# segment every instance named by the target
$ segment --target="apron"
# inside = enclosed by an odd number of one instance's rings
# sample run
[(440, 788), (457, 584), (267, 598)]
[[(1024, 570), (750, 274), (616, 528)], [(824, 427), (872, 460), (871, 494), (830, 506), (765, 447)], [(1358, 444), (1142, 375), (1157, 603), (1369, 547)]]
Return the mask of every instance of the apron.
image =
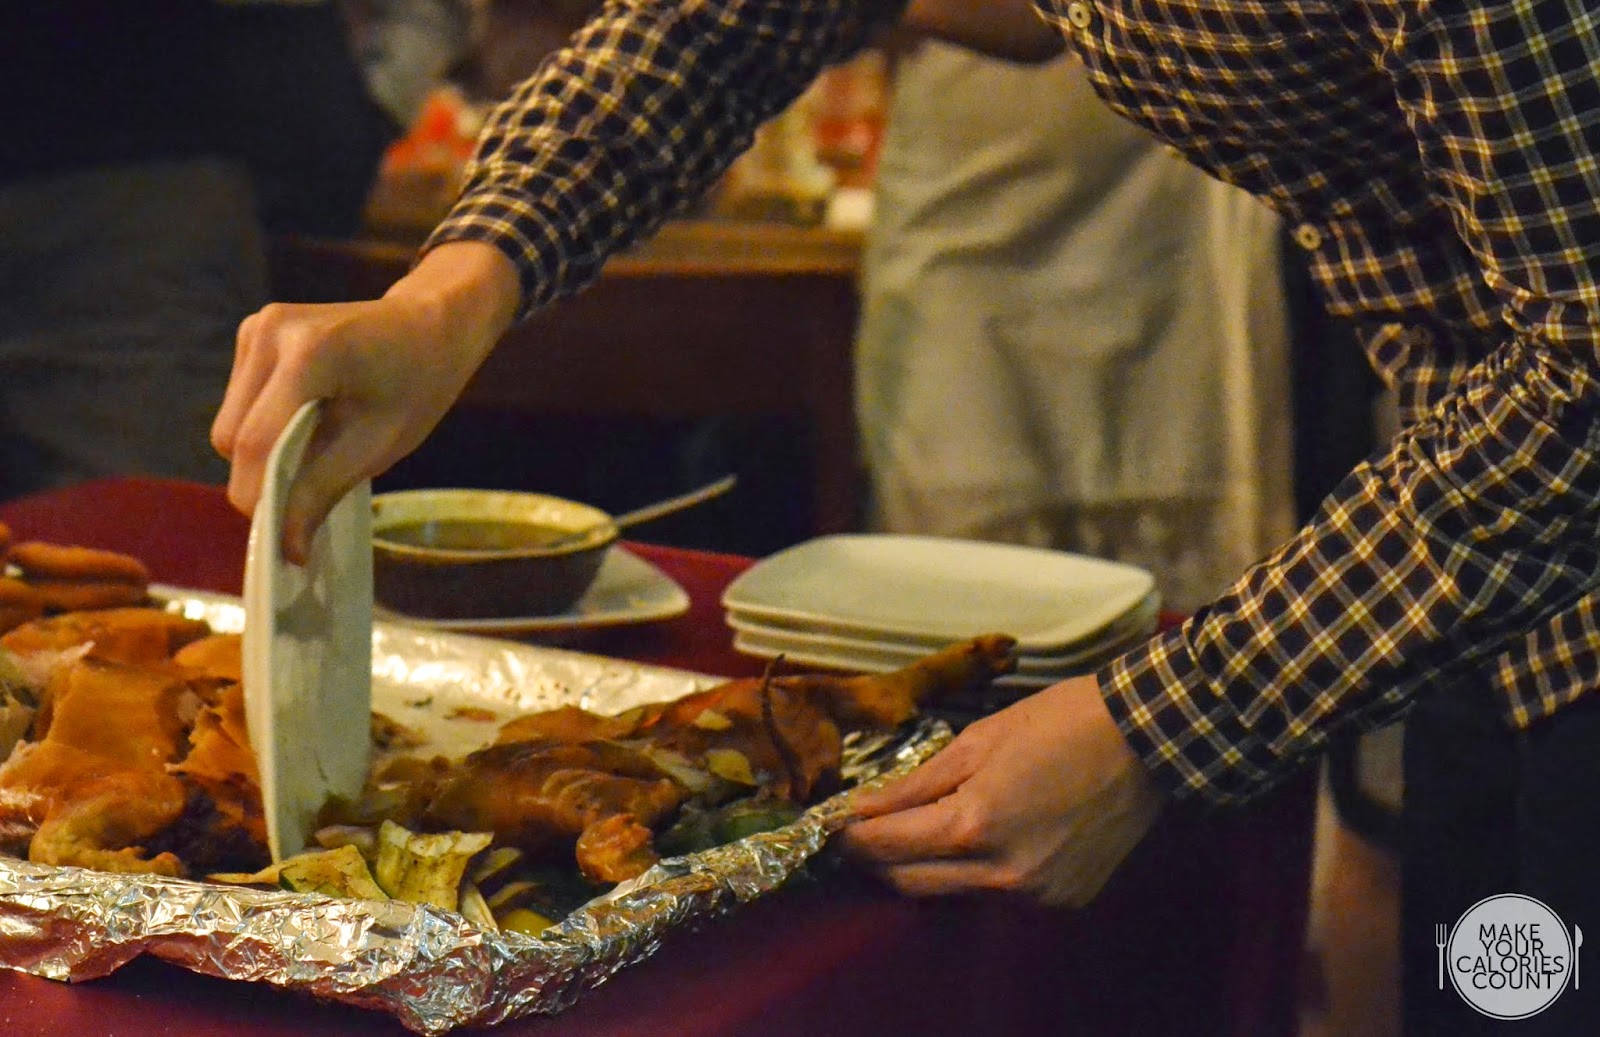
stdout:
[(1289, 442), (1287, 320), (1278, 264), (1277, 217), (1250, 197), (1201, 173), (1099, 102), (1076, 60), (1021, 67), (930, 42), (898, 66), (864, 267), (857, 372), (858, 413), (874, 495), (874, 523), (890, 531), (966, 536), (1061, 548), (1135, 563), (1155, 572), (1167, 603), (1190, 608), (1208, 600), (1293, 529)]

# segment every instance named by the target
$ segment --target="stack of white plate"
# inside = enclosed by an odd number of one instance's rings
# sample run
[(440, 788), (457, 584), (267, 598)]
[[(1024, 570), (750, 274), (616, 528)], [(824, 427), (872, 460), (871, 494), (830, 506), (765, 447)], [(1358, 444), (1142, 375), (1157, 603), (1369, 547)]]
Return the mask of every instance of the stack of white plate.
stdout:
[(1149, 636), (1156, 629), (1160, 602), (1151, 573), (1136, 567), (1072, 553), (958, 539), (886, 534), (847, 534), (813, 539), (761, 560), (729, 585), (723, 598), (736, 649), (762, 658), (782, 657), (793, 663), (864, 672), (883, 672), (901, 667), (950, 643), (986, 633), (1006, 633), (1018, 639), (1017, 672), (998, 680), (989, 707), (1076, 674), (1090, 672)]

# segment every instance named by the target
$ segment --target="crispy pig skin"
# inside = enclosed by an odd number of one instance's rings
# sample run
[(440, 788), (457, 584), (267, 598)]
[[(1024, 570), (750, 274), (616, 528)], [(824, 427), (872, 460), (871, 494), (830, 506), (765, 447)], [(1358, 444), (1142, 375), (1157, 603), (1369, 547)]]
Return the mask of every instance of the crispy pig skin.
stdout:
[(180, 859), (168, 852), (146, 857), (140, 847), (174, 822), (184, 810), (185, 792), (182, 782), (167, 770), (184, 749), (184, 715), (193, 705), (193, 695), (182, 674), (169, 666), (141, 667), (85, 657), (58, 672), (51, 682), (49, 714), (36, 742), (19, 747), (0, 769), (0, 827), (34, 826), (28, 858), (44, 864), (84, 866), (101, 870), (181, 875)]
[(213, 867), (218, 860), (264, 858), (268, 851), (264, 812), (256, 761), (248, 740), (242, 686), (236, 682), (222, 685), (214, 703), (201, 710), (189, 735), (189, 750), (182, 760), (168, 769), (182, 780), (189, 791), (184, 827), (189, 846), (183, 857), (192, 867)]
[(670, 749), (698, 762), (706, 759), (709, 752), (736, 751), (748, 761), (752, 772), (773, 795), (803, 803), (837, 785), (843, 745), (841, 729), (826, 709), (827, 699), (814, 694), (806, 678), (751, 679), (733, 680), (679, 700), (645, 725), (641, 736), (651, 744)]
[(71, 745), (130, 768), (159, 770), (179, 756), (187, 726), (184, 717), (185, 700), (192, 694), (182, 672), (167, 666), (137, 666), (88, 656), (57, 672), (48, 685), (50, 713), (36, 734), (42, 741)]
[(168, 851), (146, 858), (141, 845), (164, 830), (181, 815), (185, 800), (182, 785), (176, 779), (159, 772), (127, 768), (71, 746), (45, 742), (18, 748), (0, 774), (0, 828), (12, 830), (13, 826), (36, 825), (28, 846), (29, 860), (43, 864), (85, 867), (103, 871), (179, 876), (184, 872), (179, 858)]
[(254, 859), (266, 856), (265, 826), (256, 767), (245, 730), (237, 635), (210, 635), (206, 624), (155, 608), (127, 608), (67, 613), (13, 631), (8, 646), (19, 652), (62, 651), (88, 642), (89, 653), (58, 671), (43, 690), (31, 737), (0, 770), (0, 832), (35, 861), (128, 872), (183, 873), (185, 866)]
[(144, 663), (168, 659), (183, 646), (211, 633), (205, 621), (192, 619), (155, 607), (130, 607), (65, 613), (28, 622), (0, 636), (0, 645), (21, 656), (43, 651), (58, 651), (87, 644), (91, 654), (103, 659), (127, 663)]
[(874, 676), (796, 675), (731, 680), (670, 702), (651, 704), (611, 718), (569, 706), (516, 718), (501, 727), (496, 744), (457, 763), (425, 768), (410, 779), (384, 785), (383, 796), (410, 815), (397, 821), (493, 832), (498, 842), (541, 853), (574, 852), (586, 877), (613, 882), (634, 877), (655, 862), (654, 834), (691, 794), (653, 761), (651, 750), (667, 750), (694, 768), (705, 768), (716, 753), (738, 753), (763, 793), (805, 803), (837, 787), (845, 730), (894, 727), (944, 696), (971, 690), (1014, 667), (1015, 639), (993, 634), (954, 645), (899, 671)]
[(685, 799), (685, 791), (644, 760), (604, 742), (575, 745), (523, 742), (495, 745), (471, 754), (438, 783), (423, 817), (430, 826), (493, 832), (498, 842), (544, 855), (570, 852), (581, 843), (588, 849), (578, 862), (588, 878), (617, 882), (645, 870), (655, 859), (648, 842), (627, 835), (636, 828), (648, 834), (655, 825), (665, 822)]
[(738, 679), (665, 703), (649, 707), (640, 729), (647, 731), (660, 727), (680, 727), (693, 722), (698, 712), (734, 697), (755, 694), (766, 680), (814, 701), (845, 729), (891, 729), (910, 719), (920, 708), (933, 705), (950, 696), (980, 688), (993, 679), (1015, 669), (1015, 638), (993, 633), (954, 644), (893, 672), (863, 675), (812, 674)]
[(39, 617), (44, 613), (44, 602), (35, 588), (21, 580), (0, 575), (0, 636)]
[(847, 728), (891, 729), (906, 721), (921, 707), (935, 705), (949, 697), (980, 689), (994, 679), (1015, 669), (1016, 640), (1008, 635), (991, 634), (956, 643), (898, 670), (886, 674), (838, 678), (822, 676), (814, 677), (818, 693), (828, 698), (830, 712)]
[(46, 579), (32, 579), (28, 582), (34, 589), (47, 612), (98, 610), (146, 605), (150, 600), (145, 585), (113, 581), (77, 581)]
[(212, 634), (186, 643), (174, 653), (174, 661), (199, 675), (231, 683), (242, 683), (242, 635), (231, 634)]
[(612, 716), (594, 713), (571, 704), (535, 713), (522, 715), (507, 722), (499, 729), (496, 741), (502, 743), (533, 741), (547, 741), (565, 744), (574, 744), (601, 739), (619, 739), (631, 736), (640, 722), (637, 713)]
[(838, 775), (844, 730), (891, 729), (910, 719), (918, 709), (955, 694), (973, 690), (1015, 667), (1015, 640), (1005, 635), (988, 635), (953, 645), (891, 673), (856, 676), (813, 674), (737, 679), (650, 709), (639, 732), (647, 740), (699, 759), (712, 749), (732, 749), (743, 754), (758, 773), (769, 776), (763, 786), (783, 798), (802, 803), (832, 789)]

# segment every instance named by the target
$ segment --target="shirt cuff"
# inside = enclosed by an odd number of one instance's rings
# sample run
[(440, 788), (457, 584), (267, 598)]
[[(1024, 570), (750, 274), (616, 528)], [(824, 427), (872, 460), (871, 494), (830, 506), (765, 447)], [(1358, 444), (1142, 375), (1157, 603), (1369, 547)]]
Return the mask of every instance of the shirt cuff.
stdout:
[(511, 260), (518, 272), (522, 300), (514, 320), (521, 321), (555, 297), (566, 271), (558, 249), (537, 233), (544, 226), (513, 194), (481, 187), (464, 193), (449, 214), (432, 232), (419, 251), (419, 257), (442, 244), (460, 241), (477, 241), (496, 247)]
[(1212, 689), (1190, 648), (1189, 634), (1202, 619), (1198, 616), (1111, 663), (1097, 674), (1103, 698), (1121, 733), (1158, 783), (1175, 800), (1197, 798), (1216, 805), (1237, 805), (1263, 793), (1294, 770), (1295, 760), (1281, 756), (1258, 726), (1273, 714), (1263, 710), (1252, 725), (1249, 703), (1235, 703)]

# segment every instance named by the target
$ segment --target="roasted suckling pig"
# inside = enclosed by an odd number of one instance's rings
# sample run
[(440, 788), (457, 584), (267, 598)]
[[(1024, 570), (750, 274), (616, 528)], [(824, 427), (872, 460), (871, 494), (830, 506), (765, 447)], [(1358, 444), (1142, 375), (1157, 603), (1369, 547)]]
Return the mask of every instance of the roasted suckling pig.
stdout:
[[(329, 804), (317, 842), (326, 848), (259, 872), (267, 854), (258, 776), (246, 728), (238, 637), (143, 602), (149, 577), (137, 562), (104, 552), (11, 540), (0, 528), (0, 688), (0, 848), (48, 864), (269, 883), (355, 896), (394, 895), (394, 883), (429, 888), (426, 900), (493, 922), (534, 881), (509, 865), (567, 870), (580, 885), (614, 883), (634, 877), (712, 828), (727, 837), (775, 823), (839, 788), (843, 744), (850, 732), (892, 729), (940, 698), (974, 690), (1012, 667), (1014, 640), (996, 634), (953, 645), (895, 673), (866, 676), (778, 673), (724, 682), (673, 701), (647, 704), (611, 717), (568, 706), (511, 718), (499, 728), (493, 743), (458, 760), (430, 754), (416, 734), (375, 713), (373, 773), (359, 802)], [(57, 584), (124, 587), (105, 608), (64, 609), (71, 597), (36, 592)], [(491, 905), (476, 885), (493, 880)]]
[(103, 870), (180, 875), (191, 869), (258, 859), (266, 850), (258, 780), (243, 723), (242, 693), (238, 682), (182, 664), (171, 652), (152, 656), (151, 631), (169, 629), (149, 618), (125, 612), (108, 627), (101, 623), (52, 624), (52, 629), (136, 631), (138, 637), (107, 637), (108, 655), (93, 641), (74, 646), (41, 636), (37, 642), (51, 646), (18, 655), (25, 663), (43, 656), (48, 675), (34, 693), (32, 729), (0, 766), (0, 843), (41, 863), (87, 866)]
[(42, 863), (174, 875), (225, 863), (258, 860), (266, 850), (259, 787), (244, 728), (236, 637), (215, 637), (207, 623), (149, 604), (149, 572), (139, 560), (115, 552), (36, 541), (14, 542), (8, 529), (0, 540), (0, 755), (0, 846)]
[(420, 766), (415, 761), (376, 770), (363, 803), (343, 806), (334, 819), (354, 824), (389, 820), (411, 827), (491, 831), (499, 844), (516, 846), (534, 855), (573, 854), (586, 878), (612, 883), (636, 876), (656, 861), (652, 838), (685, 803), (755, 795), (799, 804), (813, 801), (837, 789), (844, 731), (894, 728), (923, 705), (981, 686), (1011, 667), (1014, 640), (996, 634), (955, 645), (893, 673), (872, 676), (794, 675), (731, 680), (671, 702), (645, 705), (616, 716), (596, 715), (570, 706), (515, 718), (502, 726), (495, 744), (454, 763)]

